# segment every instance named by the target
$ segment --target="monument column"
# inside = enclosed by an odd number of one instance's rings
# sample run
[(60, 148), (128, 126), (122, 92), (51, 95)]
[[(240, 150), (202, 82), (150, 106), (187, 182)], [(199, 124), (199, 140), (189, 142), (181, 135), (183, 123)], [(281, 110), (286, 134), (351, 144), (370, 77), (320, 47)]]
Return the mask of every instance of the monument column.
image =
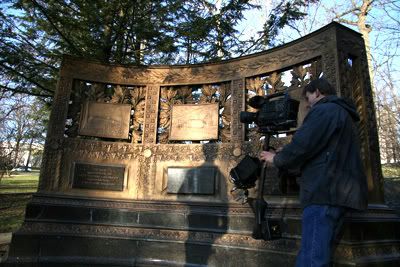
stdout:
[(157, 140), (157, 118), (159, 102), (160, 86), (158, 85), (148, 85), (147, 87), (145, 109), (144, 131), (143, 136), (143, 144), (155, 144)]
[(49, 122), (45, 146), (43, 156), (40, 175), (38, 191), (40, 192), (45, 191), (51, 191), (57, 188), (60, 174), (60, 166), (62, 154), (62, 145), (64, 137), (65, 123), (67, 115), (70, 94), (73, 82), (72, 78), (61, 76), (58, 82), (56, 91), (53, 102), (52, 110)]
[(338, 63), (337, 70), (339, 79), (338, 79), (341, 95), (349, 98), (353, 100), (360, 116), (359, 128), (361, 151), (368, 180), (369, 198), (369, 203), (384, 203), (383, 178), (381, 169), (378, 134), (373, 96), (373, 91), (372, 91), (364, 42), (362, 38), (354, 38), (354, 32), (352, 35), (348, 32), (343, 31), (337, 34), (338, 50)]
[(232, 111), (231, 138), (231, 142), (236, 143), (240, 143), (244, 141), (244, 125), (240, 121), (240, 112), (244, 110), (245, 100), (244, 93), (244, 89), (245, 79), (237, 79), (232, 81), (231, 85), (232, 87)]

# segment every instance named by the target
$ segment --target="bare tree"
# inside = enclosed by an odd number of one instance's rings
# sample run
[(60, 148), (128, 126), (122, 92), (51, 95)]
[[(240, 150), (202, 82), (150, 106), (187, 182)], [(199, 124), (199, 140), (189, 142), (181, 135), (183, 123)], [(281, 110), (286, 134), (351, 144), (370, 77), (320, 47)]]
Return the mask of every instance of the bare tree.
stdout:
[(11, 170), (14, 166), (12, 157), (13, 157), (12, 150), (10, 146), (11, 142), (9, 139), (11, 133), (9, 128), (10, 124), (10, 117), (16, 112), (23, 108), (24, 104), (24, 97), (12, 95), (10, 92), (0, 91), (0, 177), (2, 177), (6, 172), (9, 176)]
[(381, 157), (384, 162), (399, 162), (400, 143), (399, 90), (399, 81), (394, 79), (398, 74), (399, 54), (400, 42), (400, 5), (398, 1), (388, 0), (352, 0), (344, 2), (344, 4), (334, 4), (328, 9), (329, 13), (334, 14), (332, 19), (345, 24), (356, 27), (363, 37), (365, 44), (370, 76), (374, 93), (377, 115), (379, 136), (381, 149)]
[[(354, 0), (346, 1), (346, 4), (342, 6), (336, 5), (329, 9), (332, 15), (334, 14), (333, 20), (349, 25), (356, 26), (361, 34), (364, 40), (365, 44), (370, 76), (372, 81), (374, 76), (373, 76), (371, 48), (370, 41), (370, 33), (372, 29), (371, 25), (367, 21), (368, 16), (371, 11), (376, 0), (360, 0), (362, 1)], [(374, 88), (372, 83), (371, 85), (373, 89)]]
[(307, 13), (306, 17), (287, 26), (284, 31), (286, 34), (280, 35), (284, 42), (303, 36), (331, 21), (336, 21), (346, 25), (360, 32), (365, 42), (370, 75), (375, 99), (382, 159), (389, 162), (399, 162), (399, 133), (400, 125), (399, 116), (400, 112), (399, 101), (399, 90), (400, 84), (399, 80), (400, 62), (400, 2), (397, 0), (363, 0), (335, 1), (321, 0), (314, 4), (303, 8), (302, 12)]
[[(36, 99), (30, 97), (18, 95), (14, 95), (14, 96), (2, 99), (0, 99), (1, 118), (0, 125), (1, 129), (0, 134), (0, 140), (1, 152), (4, 168), (9, 169), (17, 166), (22, 165), (22, 160), (23, 151), (27, 151), (30, 156), (34, 142), (43, 142), (43, 134), (45, 131), (45, 125), (43, 122), (48, 118), (48, 113), (43, 103)], [(5, 165), (9, 166), (6, 168)]]
[(376, 106), (378, 122), (378, 127), (382, 160), (386, 163), (396, 163), (400, 162), (400, 101), (398, 93), (396, 89), (393, 77), (391, 60), (387, 62), (379, 68), (376, 73), (376, 79), (380, 81), (376, 85)]

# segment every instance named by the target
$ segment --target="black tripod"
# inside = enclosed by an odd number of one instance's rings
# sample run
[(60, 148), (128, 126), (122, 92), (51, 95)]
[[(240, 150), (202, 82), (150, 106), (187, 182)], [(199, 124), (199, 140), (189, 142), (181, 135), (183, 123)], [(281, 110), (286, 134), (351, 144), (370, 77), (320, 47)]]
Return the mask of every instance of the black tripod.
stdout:
[[(263, 196), (264, 194), (264, 187), (267, 164), (266, 162), (263, 162), (261, 170), (260, 177), (258, 180), (258, 190), (257, 197), (254, 201), (255, 220), (255, 224), (253, 230), (252, 237), (255, 239), (260, 239), (269, 240), (276, 239), (281, 237), (281, 222), (276, 220), (270, 220), (266, 217), (268, 205)], [(270, 141), (270, 136), (274, 133), (268, 131), (264, 134), (265, 138), (263, 144), (263, 151), (269, 151), (270, 147), (269, 145)]]

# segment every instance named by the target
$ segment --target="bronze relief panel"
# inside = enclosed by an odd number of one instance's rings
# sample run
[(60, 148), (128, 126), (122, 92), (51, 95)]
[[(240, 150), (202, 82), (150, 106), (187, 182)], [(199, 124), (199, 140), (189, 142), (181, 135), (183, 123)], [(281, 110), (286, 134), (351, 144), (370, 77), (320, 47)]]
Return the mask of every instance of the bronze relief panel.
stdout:
[(129, 127), (130, 119), (131, 105), (127, 104), (116, 104), (92, 102), (86, 102), (83, 109), (78, 133), (81, 135), (120, 139), (129, 139)]
[(173, 105), (172, 110), (170, 134), (169, 139), (172, 140), (213, 140), (218, 139), (218, 116), (219, 106), (217, 102), (212, 104), (195, 104), (177, 105)]

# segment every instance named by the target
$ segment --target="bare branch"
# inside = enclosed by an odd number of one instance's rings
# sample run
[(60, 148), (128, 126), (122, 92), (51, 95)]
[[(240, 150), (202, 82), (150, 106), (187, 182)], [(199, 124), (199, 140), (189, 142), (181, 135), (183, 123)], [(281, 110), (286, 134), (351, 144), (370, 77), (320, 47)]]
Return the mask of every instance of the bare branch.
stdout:
[(355, 14), (357, 12), (355, 11), (360, 11), (360, 8), (359, 7), (355, 7), (351, 9), (350, 9), (338, 14), (338, 13), (335, 12), (335, 17), (332, 19), (339, 19), (347, 15), (351, 14)]
[(348, 20), (346, 19), (341, 18), (336, 20), (338, 22), (345, 23), (351, 25), (357, 26), (358, 25), (357, 22)]

